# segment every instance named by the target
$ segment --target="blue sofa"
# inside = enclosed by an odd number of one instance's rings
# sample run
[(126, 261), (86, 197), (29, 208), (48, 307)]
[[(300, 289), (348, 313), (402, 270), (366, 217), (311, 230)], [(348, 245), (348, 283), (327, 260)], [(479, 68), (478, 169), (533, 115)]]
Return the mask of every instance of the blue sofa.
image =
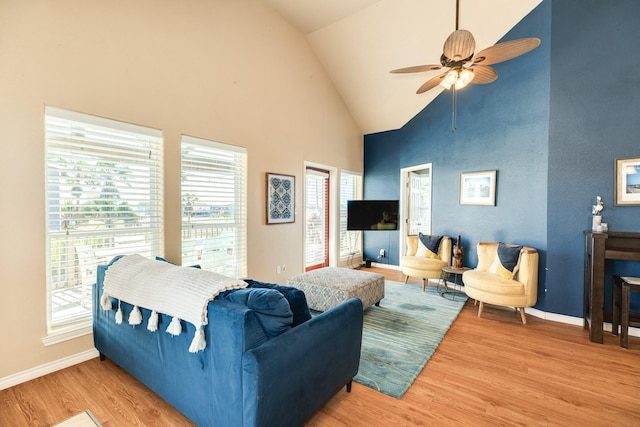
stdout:
[[(351, 381), (358, 371), (362, 336), (363, 307), (359, 299), (351, 299), (313, 318), (294, 321), (295, 325), (275, 337), (269, 337), (262, 326), (259, 313), (243, 304), (240, 293), (229, 299), (222, 295), (208, 304), (208, 325), (205, 329), (206, 348), (196, 353), (187, 351), (196, 328), (188, 322), (182, 322), (183, 333), (175, 337), (163, 332), (172, 318), (160, 314), (159, 331), (149, 332), (143, 324), (133, 327), (125, 323), (115, 324), (115, 310), (103, 310), (100, 303), (106, 266), (98, 266), (97, 282), (93, 294), (93, 324), (94, 342), (102, 360), (107, 357), (150, 388), (199, 426), (298, 426), (303, 424), (344, 386), (350, 391)], [(122, 301), (121, 305), (125, 320), (133, 307)], [(251, 287), (281, 287), (252, 282)], [(149, 318), (149, 310), (141, 309), (143, 318)]]

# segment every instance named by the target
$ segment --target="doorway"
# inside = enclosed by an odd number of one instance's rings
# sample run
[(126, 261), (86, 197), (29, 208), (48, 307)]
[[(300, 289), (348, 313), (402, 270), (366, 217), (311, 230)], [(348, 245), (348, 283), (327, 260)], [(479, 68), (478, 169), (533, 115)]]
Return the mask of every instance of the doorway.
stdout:
[(401, 198), (400, 215), (403, 220), (400, 223), (400, 242), (399, 246), (400, 252), (399, 256), (402, 257), (406, 251), (406, 237), (409, 235), (417, 235), (420, 231), (424, 234), (431, 234), (432, 226), (431, 222), (432, 206), (432, 164), (430, 163), (401, 169)]
[(305, 169), (305, 271), (309, 271), (320, 268), (329, 266), (329, 246), (330, 218), (330, 171), (315, 167), (307, 166)]

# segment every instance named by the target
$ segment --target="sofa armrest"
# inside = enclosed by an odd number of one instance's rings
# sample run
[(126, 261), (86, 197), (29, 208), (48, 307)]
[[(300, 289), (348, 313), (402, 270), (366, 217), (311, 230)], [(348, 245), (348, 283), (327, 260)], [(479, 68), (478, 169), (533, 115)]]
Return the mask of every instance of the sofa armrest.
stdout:
[(363, 318), (362, 302), (358, 298), (353, 298), (317, 316), (258, 347), (245, 352), (243, 356), (243, 402), (245, 426), (297, 426), (303, 424), (357, 374), (359, 366), (362, 336)]

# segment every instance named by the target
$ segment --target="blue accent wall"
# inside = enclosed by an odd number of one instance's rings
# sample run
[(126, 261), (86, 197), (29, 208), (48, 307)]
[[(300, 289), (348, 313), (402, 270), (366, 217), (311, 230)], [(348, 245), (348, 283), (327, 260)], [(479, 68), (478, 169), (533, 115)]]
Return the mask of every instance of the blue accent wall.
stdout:
[[(616, 158), (640, 156), (640, 73), (640, 49), (638, 44), (640, 15), (640, 2), (633, 0), (618, 0), (607, 2), (596, 0), (554, 0), (552, 6), (551, 94), (548, 189), (548, 279), (553, 285), (548, 288), (546, 311), (582, 316), (583, 242), (582, 230), (591, 228), (591, 208), (597, 195), (601, 195), (604, 201), (603, 220), (615, 231), (640, 231), (640, 206), (615, 206), (614, 165)], [(608, 261), (610, 270), (625, 275), (640, 275), (637, 263)], [(611, 310), (610, 286), (606, 286), (605, 310)], [(638, 300), (634, 300), (635, 311), (640, 311)], [(605, 279), (611, 284), (611, 275)]]
[[(475, 246), (480, 241), (503, 241), (536, 247), (540, 254), (538, 308), (545, 311), (580, 317), (582, 313), (583, 283), (583, 230), (591, 227), (591, 208), (597, 194), (605, 200), (604, 219), (614, 231), (640, 231), (640, 207), (614, 207), (614, 158), (640, 156), (638, 108), (640, 104), (639, 57), (636, 24), (640, 15), (640, 3), (635, 0), (604, 2), (597, 0), (545, 0), (504, 37), (503, 41), (526, 37), (538, 37), (543, 41), (538, 48), (522, 56), (494, 66), (499, 75), (498, 80), (488, 85), (472, 85), (457, 94), (457, 131), (452, 132), (452, 93), (446, 90), (401, 129), (365, 136), (364, 199), (400, 199), (400, 168), (427, 163), (433, 163), (432, 232), (456, 237), (460, 233), (465, 248), (464, 265), (472, 267), (478, 262)], [(497, 169), (496, 206), (460, 206), (459, 201), (460, 173)], [(375, 260), (380, 248), (388, 248), (390, 264), (399, 265), (398, 232), (384, 232), (388, 236), (366, 231), (364, 238), (365, 256)], [(638, 265), (620, 262), (610, 265), (618, 272), (640, 275)]]

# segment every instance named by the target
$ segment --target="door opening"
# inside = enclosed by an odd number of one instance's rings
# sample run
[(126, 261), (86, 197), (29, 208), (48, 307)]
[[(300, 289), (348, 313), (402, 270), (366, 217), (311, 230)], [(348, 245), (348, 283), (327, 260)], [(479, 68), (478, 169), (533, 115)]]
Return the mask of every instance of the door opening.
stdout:
[(431, 220), (432, 216), (432, 164), (429, 163), (401, 169), (401, 200), (400, 213), (402, 220), (400, 223), (400, 259), (406, 251), (406, 239), (407, 235), (417, 235), (420, 231), (424, 234), (431, 234), (432, 226)]

